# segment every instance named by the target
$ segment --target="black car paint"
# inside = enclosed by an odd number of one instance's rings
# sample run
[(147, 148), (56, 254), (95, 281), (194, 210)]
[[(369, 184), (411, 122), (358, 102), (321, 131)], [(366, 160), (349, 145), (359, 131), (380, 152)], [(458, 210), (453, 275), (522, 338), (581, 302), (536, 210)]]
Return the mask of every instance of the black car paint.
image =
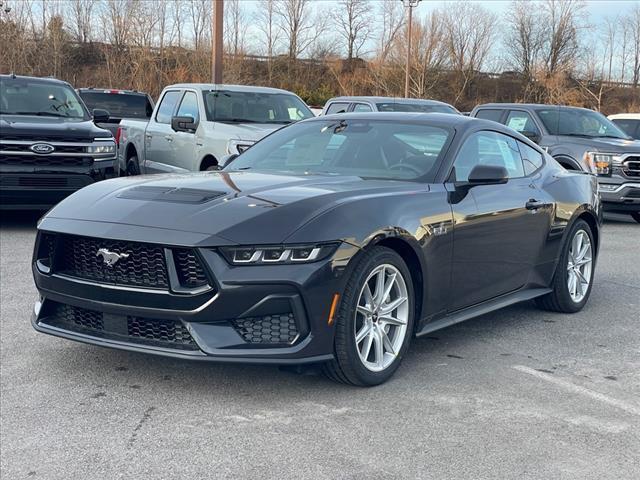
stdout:
[[(43, 322), (42, 303), (38, 303), (32, 324), (39, 331), (100, 345), (189, 358), (267, 363), (300, 363), (330, 359), (333, 354), (333, 327), (328, 320), (333, 296), (341, 293), (360, 252), (374, 245), (384, 245), (399, 252), (411, 269), (417, 298), (416, 334), (422, 334), (493, 309), (547, 293), (568, 228), (579, 217), (587, 220), (598, 243), (601, 212), (595, 176), (566, 171), (546, 154), (544, 166), (530, 177), (500, 185), (457, 185), (448, 181), (454, 157), (466, 138), (479, 130), (498, 131), (537, 148), (522, 136), (495, 123), (458, 116), (432, 114), (409, 116), (375, 113), (370, 119), (390, 118), (443, 123), (456, 132), (433, 183), (376, 180), (330, 175), (297, 176), (227, 171), (182, 175), (114, 179), (87, 187), (52, 209), (40, 222), (38, 230), (176, 246), (196, 247), (216, 280), (217, 293), (203, 293), (193, 296), (117, 289), (42, 273), (33, 262), (34, 279), (44, 301), (53, 300), (120, 315), (139, 314), (185, 322), (203, 352), (185, 353), (96, 338), (56, 329)], [(226, 322), (282, 299), (292, 303), (300, 316), (301, 330), (308, 333), (286, 348), (257, 348), (243, 344)], [(332, 257), (316, 263), (292, 265), (231, 266), (216, 248), (234, 245), (269, 245), (332, 242), (342, 242)], [(188, 188), (224, 194), (203, 204), (122, 198), (122, 194), (138, 186)], [(532, 211), (526, 206), (533, 198), (543, 205)], [(327, 121), (327, 117), (307, 121)]]
[[(0, 209), (47, 209), (78, 189), (91, 183), (107, 178), (107, 172), (113, 170), (115, 158), (111, 161), (103, 161), (86, 166), (44, 165), (10, 165), (0, 164)], [(95, 125), (81, 100), (77, 98), (85, 113), (84, 118), (69, 118), (46, 116), (0, 114), (0, 144), (4, 144), (10, 139), (39, 143), (44, 138), (48, 139), (43, 143), (62, 141), (69, 136), (81, 142), (92, 142), (97, 138), (111, 138), (111, 133)], [(18, 76), (17, 79), (26, 79), (31, 82), (63, 84), (76, 93), (68, 83), (53, 79), (44, 79)], [(54, 179), (64, 177), (75, 180), (64, 186), (46, 186), (46, 179)], [(24, 178), (33, 182), (36, 186), (15, 185), (13, 184)], [(13, 79), (13, 76), (1, 75), (0, 79)], [(0, 147), (0, 153), (10, 154)]]

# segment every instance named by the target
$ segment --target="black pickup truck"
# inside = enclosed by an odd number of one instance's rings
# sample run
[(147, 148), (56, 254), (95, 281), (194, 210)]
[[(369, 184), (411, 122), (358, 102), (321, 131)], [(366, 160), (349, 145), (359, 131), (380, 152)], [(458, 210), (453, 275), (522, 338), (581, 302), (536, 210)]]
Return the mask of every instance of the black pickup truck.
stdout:
[(110, 114), (105, 110), (95, 110), (90, 113), (71, 85), (61, 80), (10, 75), (0, 75), (0, 209), (46, 209), (71, 193), (91, 183), (105, 178), (113, 173), (116, 156), (115, 142), (111, 133), (96, 126), (94, 122), (106, 121)]

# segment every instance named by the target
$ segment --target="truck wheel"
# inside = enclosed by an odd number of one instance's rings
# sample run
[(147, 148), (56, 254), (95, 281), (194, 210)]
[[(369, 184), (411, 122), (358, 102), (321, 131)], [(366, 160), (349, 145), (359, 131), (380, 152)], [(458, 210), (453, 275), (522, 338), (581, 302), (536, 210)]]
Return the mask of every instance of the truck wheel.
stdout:
[(632, 212), (631, 215), (634, 220), (639, 223), (640, 223), (640, 212)]
[(128, 176), (140, 175), (140, 171), (139, 166), (138, 159), (137, 155), (134, 155), (127, 160), (126, 171), (125, 175)]

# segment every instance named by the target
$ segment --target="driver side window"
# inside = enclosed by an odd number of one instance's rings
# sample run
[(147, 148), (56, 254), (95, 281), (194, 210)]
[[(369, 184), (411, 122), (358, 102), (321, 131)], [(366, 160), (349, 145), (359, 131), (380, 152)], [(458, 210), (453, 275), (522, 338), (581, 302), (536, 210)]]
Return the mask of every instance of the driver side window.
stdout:
[(471, 171), (476, 165), (491, 165), (502, 166), (507, 170), (509, 178), (518, 178), (524, 176), (524, 170), (522, 161), (516, 141), (512, 138), (496, 132), (484, 131), (472, 134), (465, 142), (455, 158), (453, 173), (453, 180), (457, 182), (467, 182)]

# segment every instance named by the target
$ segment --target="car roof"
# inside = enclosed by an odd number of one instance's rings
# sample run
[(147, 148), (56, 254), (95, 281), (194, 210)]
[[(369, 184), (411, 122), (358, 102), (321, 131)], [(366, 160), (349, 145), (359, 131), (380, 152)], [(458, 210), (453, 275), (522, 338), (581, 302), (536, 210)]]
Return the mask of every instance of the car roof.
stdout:
[(110, 93), (119, 93), (124, 94), (139, 95), (146, 96), (146, 93), (134, 90), (130, 90), (113, 88), (112, 89), (108, 88), (84, 87), (75, 89), (79, 92)]
[(442, 105), (451, 106), (445, 102), (429, 99), (420, 99), (396, 97), (372, 96), (337, 96), (339, 97), (334, 97), (328, 100), (327, 103), (335, 101), (346, 101), (350, 102), (357, 101), (367, 101), (375, 103), (399, 103), (425, 105), (425, 104), (434, 105)]
[(55, 83), (63, 85), (69, 85), (69, 83), (65, 81), (52, 77), (39, 77), (27, 76), (8, 74), (0, 74), (0, 79), (10, 79), (23, 80), (27, 80), (31, 82), (48, 83)]
[(181, 83), (167, 86), (166, 89), (173, 88), (181, 88), (185, 89), (189, 88), (204, 91), (218, 91), (222, 90), (236, 92), (265, 93), (277, 93), (295, 95), (294, 93), (286, 90), (268, 87), (242, 85), (224, 84), (202, 83)]
[(640, 120), (640, 113), (619, 113), (621, 114), (617, 114), (609, 115), (608, 118), (611, 119), (619, 119), (636, 120)]
[(594, 111), (586, 108), (564, 105), (541, 104), (531, 103), (487, 103), (478, 105), (474, 109), (474, 111), (481, 108), (498, 108), (502, 109), (507, 108), (523, 109), (552, 108), (564, 109), (581, 110), (592, 112)]
[(346, 120), (396, 121), (424, 122), (434, 126), (451, 127), (463, 127), (469, 125), (478, 125), (480, 122), (494, 129), (504, 130), (501, 125), (488, 120), (478, 119), (450, 113), (432, 113), (410, 112), (371, 112), (357, 113), (351, 112), (349, 113), (343, 113), (326, 115), (303, 120), (303, 122), (317, 121)]

